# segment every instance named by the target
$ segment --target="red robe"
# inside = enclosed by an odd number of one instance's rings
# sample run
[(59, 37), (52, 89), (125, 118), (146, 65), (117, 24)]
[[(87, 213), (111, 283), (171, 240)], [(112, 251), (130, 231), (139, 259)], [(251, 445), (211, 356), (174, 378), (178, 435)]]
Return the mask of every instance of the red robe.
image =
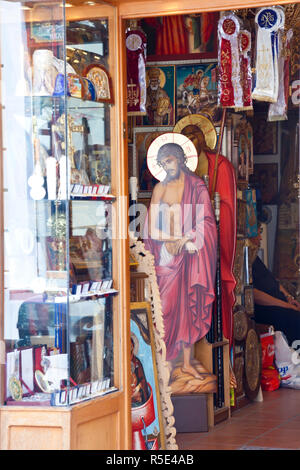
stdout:
[[(190, 346), (205, 336), (210, 329), (212, 308), (214, 297), (216, 262), (217, 236), (215, 220), (208, 192), (203, 180), (193, 173), (185, 173), (184, 189), (181, 204), (183, 229), (193, 235), (192, 241), (197, 245), (198, 249), (197, 253), (191, 254), (184, 250), (173, 258), (166, 266), (159, 265), (162, 242), (154, 240), (148, 237), (148, 216), (145, 225), (144, 240), (146, 249), (154, 255), (157, 278), (160, 293), (165, 332), (165, 339), (167, 354), (167, 360), (175, 359), (182, 348), (183, 342), (186, 346)], [(204, 208), (203, 212), (199, 208)]]
[[(233, 325), (233, 308), (235, 301), (235, 297), (234, 290), (236, 285), (236, 281), (234, 277), (233, 270), (234, 261), (236, 246), (236, 200), (237, 196), (235, 171), (233, 165), (226, 157), (219, 155), (218, 162), (218, 167), (215, 191), (219, 193), (221, 202), (220, 205), (220, 252), (222, 300), (222, 311), (223, 335), (232, 343)], [(211, 192), (216, 155), (212, 153), (206, 153), (208, 159), (209, 185), (210, 194)]]

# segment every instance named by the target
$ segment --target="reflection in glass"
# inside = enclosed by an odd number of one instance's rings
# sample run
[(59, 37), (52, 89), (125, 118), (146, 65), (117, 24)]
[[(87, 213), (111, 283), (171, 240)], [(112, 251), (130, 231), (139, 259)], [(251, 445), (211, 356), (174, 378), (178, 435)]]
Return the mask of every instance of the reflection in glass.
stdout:
[(114, 389), (112, 295), (116, 293), (112, 282), (111, 203), (114, 199), (111, 194), (110, 135), (110, 103), (97, 99), (100, 84), (87, 75), (90, 65), (100, 66), (108, 71), (108, 19), (70, 22), (67, 31), (67, 49), (64, 43), (65, 31), (64, 10), (59, 2), (32, 3), (26, 11), (19, 2), (1, 1), (1, 60), (3, 64), (1, 88), (3, 109), (2, 116), (2, 130), (5, 153), (3, 164), (4, 178), (4, 251), (5, 259), (4, 336), (6, 347), (6, 383), (4, 401), (6, 405), (16, 405), (28, 402), (32, 404), (58, 406), (67, 405), (104, 394)]

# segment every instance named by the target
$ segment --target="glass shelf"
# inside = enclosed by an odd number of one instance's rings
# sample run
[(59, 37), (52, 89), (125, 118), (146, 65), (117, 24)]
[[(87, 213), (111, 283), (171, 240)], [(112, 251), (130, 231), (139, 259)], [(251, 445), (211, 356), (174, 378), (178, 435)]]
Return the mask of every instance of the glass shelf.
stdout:
[[(109, 103), (81, 99), (74, 96), (52, 96), (53, 84), (59, 82), (58, 74), (72, 66), (77, 76), (85, 77), (85, 71), (76, 69), (79, 55), (86, 68), (95, 63), (96, 50), (77, 52), (76, 44), (83, 44), (88, 36), (74, 27), (68, 45), (75, 41), (73, 49), (69, 48), (68, 64), (64, 38), (67, 33), (62, 8), (56, 11), (62, 15), (54, 20), (49, 12), (49, 24), (31, 21), (31, 16), (21, 19), (18, 2), (5, 2), (15, 11), (14, 20), (9, 24), (4, 22), (2, 36), (11, 38), (1, 51), (3, 105), (2, 122), (3, 144), (10, 158), (3, 158), (4, 192), (4, 251), (5, 261), (4, 338), (6, 349), (6, 383), (3, 389), (3, 402), (11, 406), (22, 404), (64, 406), (115, 391), (115, 341), (119, 318), (117, 308), (119, 291), (112, 286), (119, 284), (113, 271), (114, 259), (112, 235), (115, 231), (113, 214), (115, 197), (111, 192), (111, 160), (115, 144), (111, 139), (112, 110)], [(43, 381), (37, 380), (36, 373), (60, 391), (56, 396), (43, 393)], [(108, 41), (108, 19), (101, 19), (102, 33), (97, 27), (97, 41), (102, 43), (102, 35)], [(17, 398), (9, 384), (9, 378), (18, 381), (21, 400)], [(109, 74), (109, 49), (103, 48), (101, 59)], [(30, 372), (21, 366), (30, 356)], [(63, 31), (63, 36), (52, 41), (51, 34)], [(54, 355), (59, 363), (57, 367), (59, 378), (55, 376)], [(33, 97), (29, 94), (31, 90), (37, 91)]]
[[(68, 108), (73, 110), (82, 108), (87, 109), (91, 108), (92, 109), (98, 109), (106, 107), (106, 103), (98, 102), (97, 101), (85, 100), (77, 97), (67, 96), (66, 101), (67, 99), (67, 104)], [(23, 97), (27, 106), (29, 106), (32, 102), (33, 105), (44, 105), (51, 106), (56, 103), (65, 102), (65, 96), (39, 96), (29, 95)]]

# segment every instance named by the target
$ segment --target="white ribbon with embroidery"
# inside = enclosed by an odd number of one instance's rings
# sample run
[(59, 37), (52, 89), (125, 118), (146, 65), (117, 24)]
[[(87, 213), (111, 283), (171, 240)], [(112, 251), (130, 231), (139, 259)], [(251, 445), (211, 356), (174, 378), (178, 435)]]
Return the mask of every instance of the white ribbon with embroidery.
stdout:
[(278, 72), (278, 40), (277, 33), (282, 23), (282, 10), (278, 8), (261, 8), (256, 15), (255, 20), (257, 27), (256, 67), (256, 82), (255, 87), (252, 93), (252, 98), (260, 101), (277, 102), (279, 81)]
[(284, 34), (283, 29), (279, 32), (279, 84), (278, 99), (276, 103), (271, 103), (269, 107), (268, 117), (268, 121), (273, 121), (288, 120), (287, 113), (288, 88), (289, 84), (288, 82), (289, 78), (286, 74), (290, 75), (289, 74), (289, 65), (287, 61), (289, 62), (289, 58), (287, 55), (290, 48), (290, 42), (293, 35), (293, 31), (291, 29), (287, 32), (285, 40), (283, 38)]

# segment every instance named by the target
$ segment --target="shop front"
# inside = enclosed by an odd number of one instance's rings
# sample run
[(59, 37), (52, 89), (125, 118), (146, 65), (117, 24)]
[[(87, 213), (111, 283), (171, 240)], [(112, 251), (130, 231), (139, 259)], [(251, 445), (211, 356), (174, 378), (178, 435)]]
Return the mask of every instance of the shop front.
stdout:
[[(1, 1), (1, 182), (1, 402), (0, 413), (1, 449), (177, 449), (176, 432), (206, 432), (261, 395), (265, 385), (260, 334), (268, 334), (271, 325), (287, 334), (289, 346), (297, 339), (298, 320), (292, 326), (274, 323), (272, 316), (266, 317), (269, 303), (256, 297), (263, 284), (257, 284), (256, 256), (277, 281), (284, 305), (276, 306), (300, 312), (296, 303), (300, 299), (299, 260), (299, 53), (300, 9), (298, 3), (255, 1), (242, 5), (237, 1), (210, 2), (132, 1), (24, 2)], [(174, 152), (182, 152), (185, 163), (179, 164)], [(253, 242), (260, 236), (260, 247)]]

